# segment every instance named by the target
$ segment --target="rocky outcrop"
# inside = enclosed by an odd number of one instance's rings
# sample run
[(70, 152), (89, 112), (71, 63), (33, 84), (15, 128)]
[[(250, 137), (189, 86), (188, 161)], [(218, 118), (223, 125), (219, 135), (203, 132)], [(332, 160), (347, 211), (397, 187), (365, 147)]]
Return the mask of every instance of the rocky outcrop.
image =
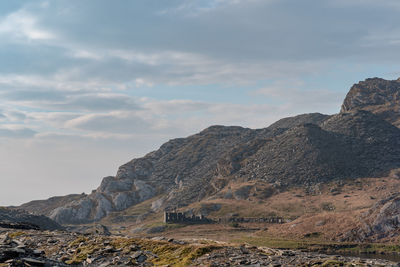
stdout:
[(341, 112), (346, 112), (354, 110), (362, 109), (370, 111), (380, 116), (381, 118), (386, 120), (398, 127), (400, 127), (400, 79), (390, 81), (378, 78), (370, 78), (353, 85), (346, 97), (341, 108)]
[(303, 114), (291, 117), (281, 119), (274, 123), (270, 125), (267, 129), (271, 131), (279, 129), (289, 129), (300, 125), (307, 124), (314, 124), (318, 125), (330, 117), (331, 116), (319, 113), (311, 113), (307, 114)]
[(37, 200), (31, 201), (20, 206), (18, 208), (22, 210), (26, 210), (33, 214), (49, 216), (52, 212), (55, 209), (61, 206), (63, 206), (75, 201), (79, 201), (81, 199), (86, 197), (87, 195), (83, 193), (81, 194), (72, 194), (64, 196), (58, 196), (52, 197), (46, 200)]
[(400, 193), (397, 193), (379, 201), (370, 209), (360, 217), (360, 226), (351, 230), (343, 235), (342, 241), (356, 241), (361, 242), (368, 241), (368, 242), (386, 239), (390, 239), (399, 236), (400, 232)]
[(149, 153), (145, 157), (133, 160), (121, 166), (115, 177), (105, 177), (98, 188), (89, 195), (56, 208), (50, 213), (50, 217), (60, 223), (84, 223), (99, 220), (111, 212), (123, 210), (131, 206), (159, 195), (161, 199), (155, 200), (153, 209), (158, 210), (166, 205), (185, 205), (206, 195), (207, 188), (203, 186), (214, 176), (218, 159), (236, 145), (251, 140), (259, 131), (237, 127), (212, 126), (193, 136), (171, 140), (163, 145), (156, 151)]
[(30, 214), (22, 210), (20, 210), (5, 208), (0, 207), (0, 227), (6, 228), (23, 229), (27, 229), (50, 230), (59, 230), (64, 228), (59, 224), (45, 216), (41, 215), (36, 215)]

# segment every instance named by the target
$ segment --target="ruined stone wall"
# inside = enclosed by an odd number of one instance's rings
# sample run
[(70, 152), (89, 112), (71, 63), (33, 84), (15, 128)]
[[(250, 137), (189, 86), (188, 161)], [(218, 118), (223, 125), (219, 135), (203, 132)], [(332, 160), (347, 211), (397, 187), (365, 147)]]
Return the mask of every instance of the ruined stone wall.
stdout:
[(197, 216), (193, 215), (191, 216), (187, 216), (183, 213), (179, 212), (164, 212), (164, 223), (184, 223), (188, 224), (203, 223), (209, 223), (214, 222), (209, 219), (205, 217), (202, 215)]
[(280, 217), (265, 217), (261, 218), (245, 217), (231, 217), (229, 218), (219, 218), (218, 221), (220, 223), (228, 223), (232, 222), (243, 223), (266, 223), (281, 224), (287, 222), (286, 220)]

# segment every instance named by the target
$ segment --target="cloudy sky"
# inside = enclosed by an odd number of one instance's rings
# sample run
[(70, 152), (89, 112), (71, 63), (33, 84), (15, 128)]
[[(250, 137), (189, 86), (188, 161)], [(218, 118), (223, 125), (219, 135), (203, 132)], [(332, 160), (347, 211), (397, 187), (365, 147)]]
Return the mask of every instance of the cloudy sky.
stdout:
[(76, 0), (30, 1), (0, 1), (0, 205), (14, 205), (31, 200), (72, 193), (89, 192), (98, 186), (102, 177), (115, 174), (119, 165), (155, 149), (171, 138), (188, 136), (212, 124), (237, 125), (253, 128), (265, 127), (280, 118), (301, 113), (318, 112), (330, 114), (338, 112), (342, 100), (352, 84), (369, 77), (397, 78), (400, 74), (400, 2), (396, 0), (198, 0), (142, 0), (133, 1), (113, 0)]

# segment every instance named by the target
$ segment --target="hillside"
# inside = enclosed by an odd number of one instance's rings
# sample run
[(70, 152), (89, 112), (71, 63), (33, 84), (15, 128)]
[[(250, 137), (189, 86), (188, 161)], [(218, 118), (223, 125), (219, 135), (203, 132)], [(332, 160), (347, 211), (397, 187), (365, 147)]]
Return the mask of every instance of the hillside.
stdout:
[[(398, 121), (400, 117), (397, 113), (399, 107), (398, 98), (400, 87), (399, 80), (391, 81), (375, 78), (358, 83), (351, 88), (345, 99), (340, 113), (330, 116), (317, 113), (305, 114), (283, 119), (263, 129), (251, 129), (234, 126), (212, 126), (192, 136), (170, 140), (158, 149), (140, 158), (131, 160), (119, 168), (116, 176), (105, 177), (98, 188), (88, 195), (75, 195), (28, 203), (20, 207), (29, 211), (47, 215), (61, 224), (71, 224), (88, 223), (112, 217), (120, 217), (119, 222), (125, 218), (152, 218), (167, 208), (177, 208), (188, 209), (196, 203), (202, 203), (214, 199), (256, 200), (266, 205), (281, 193), (299, 188), (305, 192), (316, 192), (321, 184), (334, 182), (347, 183), (352, 179), (380, 177), (387, 177), (392, 170), (400, 168), (400, 131)], [(375, 216), (376, 212), (370, 212), (371, 216)]]

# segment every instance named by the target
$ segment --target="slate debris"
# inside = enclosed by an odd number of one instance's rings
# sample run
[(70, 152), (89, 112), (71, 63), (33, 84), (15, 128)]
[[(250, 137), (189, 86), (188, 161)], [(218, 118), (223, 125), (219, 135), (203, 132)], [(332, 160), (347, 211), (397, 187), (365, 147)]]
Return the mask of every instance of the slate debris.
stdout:
[[(85, 238), (76, 233), (61, 231), (47, 231), (27, 230), (23, 232), (8, 229), (0, 228), (0, 266), (102, 266), (154, 266), (153, 260), (160, 256), (143, 248), (138, 244), (133, 244), (127, 249), (119, 249), (113, 246), (113, 240), (122, 237), (90, 234), (85, 235)], [(387, 266), (391, 267), (400, 266), (398, 263), (377, 259), (364, 259), (353, 257), (336, 256), (290, 250), (270, 249), (272, 248), (250, 246), (245, 244), (238, 246), (234, 246), (227, 244), (220, 244), (212, 250), (205, 254), (193, 259), (188, 266), (311, 266)], [(99, 248), (89, 251), (80, 262), (68, 262), (78, 251), (83, 250), (92, 244), (102, 244)], [(153, 242), (168, 242), (182, 246), (190, 244), (197, 245), (198, 240), (184, 242), (179, 240), (172, 240), (162, 237), (153, 238)], [(333, 263), (337, 265), (328, 265)]]
[(311, 253), (289, 250), (282, 250), (266, 248), (249, 247), (245, 248), (242, 246), (238, 247), (225, 247), (202, 256), (196, 259), (191, 266), (212, 266), (216, 267), (243, 266), (250, 266), (254, 267), (267, 266), (280, 266), (284, 267), (295, 266), (376, 266), (387, 266), (389, 267), (400, 266), (400, 264), (384, 260), (364, 259), (353, 257), (349, 257), (326, 255), (315, 253)]
[(19, 229), (24, 229), (29, 230), (27, 229), (42, 230), (57, 230), (64, 229), (63, 227), (54, 221), (47, 217), (42, 215), (35, 215), (23, 210), (3, 207), (0, 207), (0, 227), (6, 228)]

